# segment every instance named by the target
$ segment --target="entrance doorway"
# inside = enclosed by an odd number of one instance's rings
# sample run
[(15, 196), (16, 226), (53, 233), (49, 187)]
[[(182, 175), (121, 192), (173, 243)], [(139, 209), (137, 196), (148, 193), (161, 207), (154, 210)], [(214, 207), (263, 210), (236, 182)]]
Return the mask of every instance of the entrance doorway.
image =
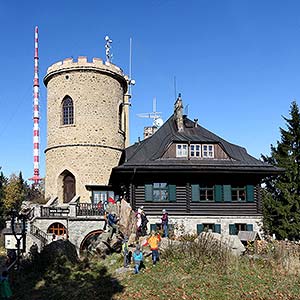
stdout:
[(76, 194), (75, 176), (71, 173), (67, 171), (64, 172), (63, 183), (63, 202), (66, 203), (70, 202)]

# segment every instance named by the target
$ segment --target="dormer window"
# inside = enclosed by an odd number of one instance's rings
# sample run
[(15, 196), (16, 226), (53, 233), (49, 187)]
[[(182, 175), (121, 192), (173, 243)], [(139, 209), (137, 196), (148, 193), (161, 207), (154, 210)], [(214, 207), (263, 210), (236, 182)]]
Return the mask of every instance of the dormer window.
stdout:
[(201, 145), (199, 144), (191, 144), (190, 147), (190, 156), (193, 157), (201, 157)]
[(186, 144), (177, 144), (176, 147), (176, 157), (187, 157), (188, 155), (188, 145)]
[(214, 149), (213, 145), (202, 145), (202, 157), (205, 158), (213, 158), (214, 156)]
[(209, 158), (213, 158), (215, 157), (214, 152), (214, 145), (212, 144), (176, 144), (176, 157), (187, 157), (191, 159), (196, 158), (203, 158), (205, 159)]

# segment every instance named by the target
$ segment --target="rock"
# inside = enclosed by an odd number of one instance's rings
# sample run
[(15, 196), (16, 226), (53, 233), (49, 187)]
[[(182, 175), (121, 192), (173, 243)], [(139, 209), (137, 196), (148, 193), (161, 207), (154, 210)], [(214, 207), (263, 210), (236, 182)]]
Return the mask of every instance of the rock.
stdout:
[(117, 274), (122, 274), (130, 272), (133, 272), (133, 268), (127, 267), (129, 268), (122, 267), (115, 270), (116, 275)]
[(118, 223), (120, 231), (125, 235), (128, 237), (133, 233), (136, 233), (136, 220), (135, 213), (133, 212), (131, 207), (130, 204), (123, 199), (122, 198), (121, 203), (119, 217), (120, 218)]
[(235, 255), (239, 256), (243, 254), (246, 250), (244, 246), (240, 240), (239, 239), (237, 235), (222, 235), (218, 233), (204, 232), (202, 232), (196, 239), (195, 241), (202, 239), (202, 238), (205, 239), (213, 238), (221, 242), (221, 244), (222, 244), (230, 250), (231, 250), (232, 254)]

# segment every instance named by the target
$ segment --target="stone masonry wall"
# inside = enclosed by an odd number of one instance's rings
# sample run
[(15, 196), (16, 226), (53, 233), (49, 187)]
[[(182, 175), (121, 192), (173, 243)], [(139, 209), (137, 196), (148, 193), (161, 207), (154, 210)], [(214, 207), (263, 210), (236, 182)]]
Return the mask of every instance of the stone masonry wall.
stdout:
[[(50, 67), (44, 79), (48, 91), (47, 124), (46, 175), (46, 197), (59, 196), (59, 201), (62, 202), (59, 192), (62, 183), (58, 181), (59, 175), (65, 170), (69, 170), (76, 178), (76, 194), (81, 196), (81, 200), (89, 201), (89, 193), (84, 185), (90, 184), (107, 185), (112, 168), (118, 165), (121, 153), (124, 148), (125, 135), (119, 128), (119, 107), (123, 103), (127, 85), (121, 69), (111, 64), (105, 64), (98, 58), (89, 63), (85, 57), (79, 57), (77, 62), (67, 59)], [(74, 125), (63, 125), (62, 116), (62, 102), (65, 96), (72, 97), (74, 108)]]

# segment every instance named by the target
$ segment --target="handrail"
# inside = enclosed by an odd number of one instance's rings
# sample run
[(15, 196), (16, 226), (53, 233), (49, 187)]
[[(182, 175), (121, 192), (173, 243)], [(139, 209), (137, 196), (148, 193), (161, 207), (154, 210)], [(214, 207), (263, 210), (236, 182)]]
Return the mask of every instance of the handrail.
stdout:
[(48, 241), (47, 234), (41, 230), (36, 226), (32, 224), (31, 223), (30, 229), (30, 233), (40, 240), (42, 242), (42, 246), (46, 245)]

